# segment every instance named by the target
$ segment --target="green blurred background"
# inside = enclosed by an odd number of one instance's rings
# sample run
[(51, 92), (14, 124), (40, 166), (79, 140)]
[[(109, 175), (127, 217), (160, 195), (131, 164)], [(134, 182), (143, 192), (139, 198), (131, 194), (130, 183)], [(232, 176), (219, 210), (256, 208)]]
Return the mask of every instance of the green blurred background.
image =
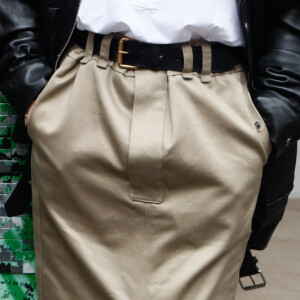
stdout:
[(36, 292), (35, 262), (34, 253), (32, 225), (32, 218), (30, 213), (17, 217), (7, 217), (4, 207), (4, 204), (15, 187), (20, 177), (20, 167), (25, 164), (25, 156), (29, 153), (26, 145), (14, 143), (11, 138), (13, 129), (16, 122), (16, 114), (3, 95), (0, 92), (0, 220), (0, 299), (15, 300), (30, 300), (37, 299)]

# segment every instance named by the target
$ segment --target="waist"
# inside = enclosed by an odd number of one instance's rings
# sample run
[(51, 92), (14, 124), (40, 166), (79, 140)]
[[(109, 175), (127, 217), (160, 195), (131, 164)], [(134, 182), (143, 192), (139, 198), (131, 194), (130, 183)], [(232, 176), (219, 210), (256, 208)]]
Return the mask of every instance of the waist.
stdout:
[[(112, 39), (110, 44), (109, 57), (110, 61), (118, 61), (119, 65), (130, 66), (135, 68), (157, 70), (169, 70), (180, 71), (184, 70), (184, 59), (183, 46), (188, 44), (186, 43), (182, 44), (178, 43), (174, 44), (152, 44), (130, 39), (126, 40), (122, 40), (122, 36), (116, 34)], [(235, 65), (243, 63), (245, 56), (245, 48), (241, 47), (232, 47), (218, 43), (209, 43), (211, 51), (211, 73), (221, 73), (231, 70)], [(202, 72), (203, 66), (203, 48), (200, 41), (192, 41), (188, 43), (191, 47), (192, 61), (192, 66), (191, 71), (196, 72)], [(86, 44), (89, 31), (82, 31), (75, 29), (75, 30), (72, 36), (72, 41), (82, 48), (84, 49)], [(101, 43), (104, 35), (100, 34), (94, 34), (93, 55), (97, 55), (100, 51)], [(120, 44), (122, 48), (120, 51)]]

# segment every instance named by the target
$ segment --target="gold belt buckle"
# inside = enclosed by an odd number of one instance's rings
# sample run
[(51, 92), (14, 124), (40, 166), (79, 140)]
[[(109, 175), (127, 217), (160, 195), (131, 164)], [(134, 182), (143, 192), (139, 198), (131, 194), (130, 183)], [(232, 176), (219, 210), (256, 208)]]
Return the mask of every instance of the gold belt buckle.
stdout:
[(137, 66), (127, 65), (123, 64), (123, 55), (129, 54), (128, 53), (128, 51), (124, 51), (124, 42), (132, 41), (136, 41), (135, 40), (127, 37), (124, 37), (120, 39), (118, 43), (118, 49), (117, 62), (120, 68), (124, 69), (128, 69), (135, 70), (139, 68)]

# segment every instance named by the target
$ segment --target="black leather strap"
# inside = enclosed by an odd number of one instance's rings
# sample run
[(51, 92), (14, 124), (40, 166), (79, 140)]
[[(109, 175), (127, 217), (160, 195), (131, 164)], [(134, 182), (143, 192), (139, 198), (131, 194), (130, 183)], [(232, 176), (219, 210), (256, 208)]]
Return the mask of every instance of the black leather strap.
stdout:
[[(123, 56), (123, 64), (136, 66), (143, 69), (162, 70), (166, 70), (183, 71), (183, 58), (181, 46), (180, 44), (152, 44), (135, 41), (130, 41), (125, 43), (124, 50), (129, 52)], [(243, 47), (231, 47), (218, 43), (211, 43), (212, 53), (212, 73), (223, 72), (231, 70), (236, 65), (242, 63), (245, 56)], [(198, 72), (202, 72), (202, 50), (200, 45), (192, 46), (193, 54), (193, 71)], [(85, 48), (88, 31), (80, 31), (76, 29), (73, 34), (72, 41), (77, 44), (82, 48)], [(118, 44), (120, 37), (116, 36), (112, 41), (110, 51), (110, 60), (115, 61), (117, 60), (117, 54)], [(101, 42), (103, 35), (95, 34), (94, 41), (94, 54), (99, 54)]]

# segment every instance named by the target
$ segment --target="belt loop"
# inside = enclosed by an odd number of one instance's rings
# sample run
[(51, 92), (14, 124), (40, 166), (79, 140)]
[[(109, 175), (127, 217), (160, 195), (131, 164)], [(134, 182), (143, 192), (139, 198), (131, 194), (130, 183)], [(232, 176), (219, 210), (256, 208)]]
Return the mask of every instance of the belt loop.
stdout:
[(182, 69), (183, 74), (182, 75), (184, 79), (192, 79), (193, 77), (191, 73), (192, 73), (193, 69), (193, 55), (192, 46), (189, 44), (184, 44), (180, 47), (182, 48), (183, 58), (183, 71)]
[(211, 81), (211, 75), (212, 61), (212, 57), (211, 44), (205, 41), (201, 41), (202, 55), (202, 63), (201, 82), (204, 83), (210, 83)]
[(89, 31), (86, 43), (85, 54), (84, 58), (80, 61), (83, 63), (86, 63), (91, 59), (93, 54), (94, 40), (94, 33), (90, 32)]
[(110, 35), (104, 35), (101, 42), (101, 45), (99, 54), (100, 60), (97, 65), (103, 68), (106, 68), (108, 64), (109, 60), (110, 48), (111, 43), (114, 36), (113, 34), (108, 34)]

